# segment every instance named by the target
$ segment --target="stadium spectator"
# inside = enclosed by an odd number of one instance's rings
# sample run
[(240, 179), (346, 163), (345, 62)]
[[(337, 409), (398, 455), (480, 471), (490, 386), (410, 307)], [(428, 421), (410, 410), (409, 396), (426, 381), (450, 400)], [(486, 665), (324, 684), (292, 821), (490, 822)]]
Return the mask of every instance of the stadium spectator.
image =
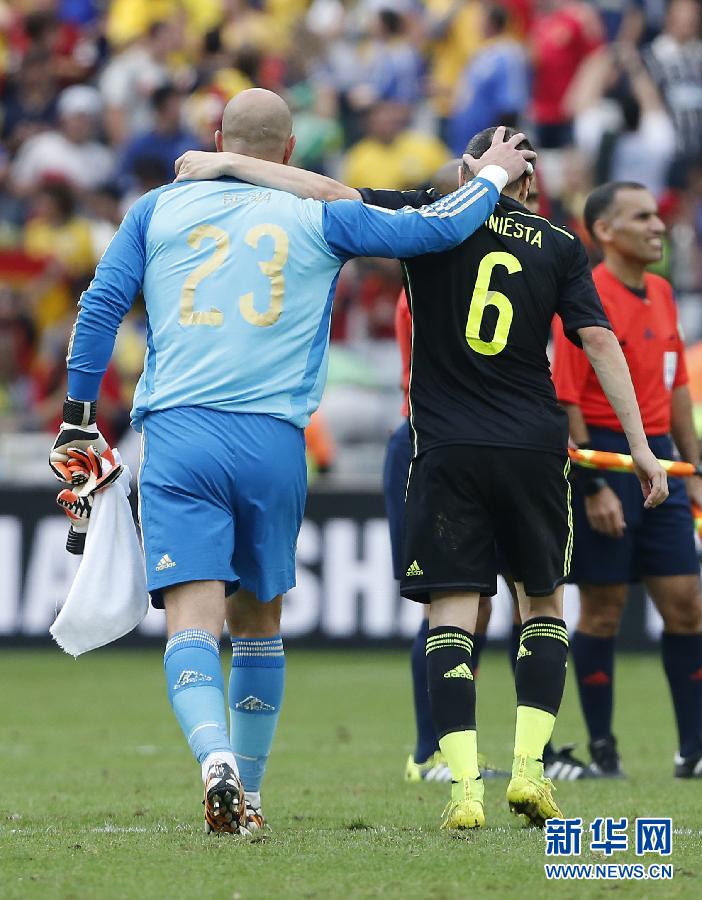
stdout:
[(31, 50), (41, 54), (50, 69), (62, 87), (87, 80), (98, 61), (98, 50), (91, 35), (64, 16), (59, 0), (42, 0), (41, 3), (25, 4), (29, 10), (18, 9), (9, 33), (10, 45), (14, 53), (21, 57)]
[(32, 320), (23, 309), (19, 294), (6, 283), (0, 286), (0, 419), (6, 432), (31, 430), (36, 424), (33, 384), (31, 375), (35, 349), (36, 331)]
[(152, 124), (151, 96), (156, 89), (171, 80), (173, 74), (170, 64), (171, 55), (183, 47), (182, 29), (178, 19), (154, 22), (144, 36), (135, 41), (110, 61), (101, 76), (99, 85), (105, 106), (105, 126), (110, 142), (114, 145), (122, 144), (133, 134), (147, 130)]
[(475, 0), (426, 0), (426, 25), (429, 41), (428, 55), (430, 71), (430, 88), (436, 112), (441, 119), (445, 119), (449, 114), (454, 100), (456, 87), (466, 63), (477, 50), (480, 44), (481, 4)]
[(261, 52), (279, 52), (286, 48), (287, 36), (286, 29), (280, 17), (271, 14), (266, 5), (248, 0), (223, 0), (222, 4), (224, 15), (220, 28), (222, 43), (227, 51), (239, 51), (244, 48), (252, 48)]
[(366, 186), (379, 188), (408, 189), (427, 182), (430, 177), (449, 157), (448, 150), (435, 136), (408, 129), (409, 110), (405, 105), (387, 102), (375, 104), (370, 110), (367, 119), (367, 136), (351, 148), (346, 157), (342, 179), (352, 187)]
[(89, 223), (94, 259), (99, 259), (117, 230), (122, 219), (122, 212), (120, 200), (121, 194), (117, 186), (111, 183), (107, 183), (86, 194), (84, 198), (84, 207)]
[(75, 299), (89, 282), (96, 263), (88, 220), (76, 214), (75, 197), (69, 185), (61, 181), (44, 182), (33, 197), (29, 220), (24, 230), (23, 245), (28, 256), (44, 263), (43, 275), (31, 284), (31, 292), (34, 302), (34, 318), (41, 331), (64, 318), (74, 307)]
[(109, 177), (113, 164), (112, 154), (107, 147), (96, 140), (101, 104), (99, 93), (93, 88), (86, 85), (77, 85), (67, 88), (60, 94), (57, 107), (59, 128), (37, 134), (22, 145), (12, 165), (11, 176), (15, 189), (25, 196), (46, 176), (62, 178), (77, 188), (84, 189), (95, 187)]
[(542, 149), (561, 148), (572, 142), (571, 120), (564, 103), (566, 92), (579, 67), (587, 56), (601, 44), (603, 38), (600, 20), (593, 8), (581, 0), (542, 0), (542, 14), (535, 20), (532, 30), (532, 48), (534, 60), (534, 75), (532, 115), (537, 127), (537, 141)]
[(390, 8), (383, 8), (377, 12), (373, 26), (373, 39), (370, 53), (369, 76), (369, 85), (372, 91), (373, 99), (411, 104), (419, 102), (424, 94), (424, 63), (421, 55), (413, 44), (408, 33), (408, 22), (400, 12)]
[(23, 58), (16, 74), (10, 78), (6, 89), (4, 111), (1, 136), (8, 148), (14, 151), (32, 136), (55, 124), (57, 92), (55, 80), (51, 66), (47, 64), (42, 50), (30, 50)]
[(123, 191), (131, 189), (134, 184), (134, 166), (137, 161), (146, 157), (160, 161), (166, 171), (170, 172), (177, 158), (188, 149), (195, 149), (199, 147), (198, 138), (182, 126), (183, 95), (173, 85), (167, 84), (156, 89), (151, 99), (154, 121), (152, 130), (141, 133), (137, 133), (125, 147), (118, 165), (117, 180)]
[(573, 83), (569, 103), (574, 119), (574, 133), (576, 146), (595, 162), (595, 177), (598, 182), (632, 180), (643, 184), (658, 198), (666, 188), (668, 171), (675, 152), (676, 142), (675, 129), (658, 92), (636, 51), (624, 45), (604, 48), (591, 55), (582, 66)]
[(702, 152), (702, 41), (700, 35), (702, 18), (699, 0), (672, 0), (667, 13), (664, 30), (644, 51), (644, 59), (671, 113), (678, 138), (678, 169), (674, 174), (678, 187), (684, 167), (700, 159)]
[(528, 103), (529, 74), (526, 55), (522, 46), (507, 33), (508, 17), (504, 7), (494, 4), (484, 7), (482, 15), (482, 32), (486, 44), (474, 55), (461, 76), (455, 102), (447, 124), (448, 147), (457, 155), (461, 155), (471, 137), (486, 127), (497, 122), (507, 125), (516, 125), (519, 117)]

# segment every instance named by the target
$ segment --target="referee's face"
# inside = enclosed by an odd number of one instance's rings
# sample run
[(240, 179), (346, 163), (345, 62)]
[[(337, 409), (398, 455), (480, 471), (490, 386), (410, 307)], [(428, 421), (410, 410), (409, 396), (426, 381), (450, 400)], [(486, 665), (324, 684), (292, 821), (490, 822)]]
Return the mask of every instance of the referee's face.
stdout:
[(663, 252), (663, 237), (665, 233), (665, 226), (659, 216), (656, 200), (649, 191), (641, 189), (620, 189), (615, 196), (612, 209), (602, 230), (603, 244), (608, 244), (622, 256), (645, 265), (660, 260)]

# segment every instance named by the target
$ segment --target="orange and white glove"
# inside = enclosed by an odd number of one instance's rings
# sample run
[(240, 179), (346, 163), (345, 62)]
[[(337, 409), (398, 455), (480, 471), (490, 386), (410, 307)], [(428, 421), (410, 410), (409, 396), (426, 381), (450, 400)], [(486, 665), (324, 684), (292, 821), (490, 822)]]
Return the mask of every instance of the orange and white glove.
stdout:
[(66, 450), (67, 463), (63, 464), (66, 479), (70, 478), (72, 486), (61, 491), (57, 497), (57, 503), (64, 511), (71, 522), (66, 547), (69, 552), (82, 555), (95, 494), (111, 485), (122, 473), (122, 464), (118, 451), (108, 448), (99, 456), (93, 447), (89, 446), (86, 450), (71, 448)]

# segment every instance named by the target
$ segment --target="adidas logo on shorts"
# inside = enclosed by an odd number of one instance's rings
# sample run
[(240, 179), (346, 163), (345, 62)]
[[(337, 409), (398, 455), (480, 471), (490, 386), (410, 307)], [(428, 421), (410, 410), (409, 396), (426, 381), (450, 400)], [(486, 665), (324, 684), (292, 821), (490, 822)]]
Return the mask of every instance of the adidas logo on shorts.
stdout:
[(466, 663), (463, 663), (458, 665), (444, 674), (443, 678), (464, 678), (469, 680), (473, 680), (473, 675), (470, 668)]
[(160, 560), (156, 567), (156, 572), (160, 572), (165, 570), (176, 566), (176, 562), (172, 561), (168, 554), (164, 554), (164, 555)]
[(406, 577), (417, 576), (421, 576), (425, 574), (415, 559), (409, 567), (406, 573)]

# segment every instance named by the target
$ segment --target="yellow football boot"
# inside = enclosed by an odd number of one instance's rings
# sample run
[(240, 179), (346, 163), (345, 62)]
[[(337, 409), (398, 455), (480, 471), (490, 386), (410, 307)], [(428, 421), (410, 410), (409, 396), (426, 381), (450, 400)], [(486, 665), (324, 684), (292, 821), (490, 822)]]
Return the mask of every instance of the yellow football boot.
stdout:
[(524, 756), (514, 757), (512, 776), (507, 789), (507, 800), (512, 814), (525, 816), (530, 823), (537, 827), (543, 827), (546, 820), (550, 818), (563, 818), (563, 814), (556, 804), (552, 796), (553, 786), (551, 780), (543, 775), (543, 761)]
[(442, 816), (441, 829), (452, 830), (462, 830), (482, 828), (485, 824), (485, 819), (483, 799), (484, 795), (484, 783), (481, 777), (474, 779), (466, 779), (452, 783), (452, 794), (451, 799), (444, 810)]
[(426, 781), (447, 782), (451, 781), (451, 776), (450, 771), (442, 754), (437, 750), (424, 763), (416, 763), (412, 754), (408, 757), (405, 769), (404, 781), (416, 783), (422, 781)]

